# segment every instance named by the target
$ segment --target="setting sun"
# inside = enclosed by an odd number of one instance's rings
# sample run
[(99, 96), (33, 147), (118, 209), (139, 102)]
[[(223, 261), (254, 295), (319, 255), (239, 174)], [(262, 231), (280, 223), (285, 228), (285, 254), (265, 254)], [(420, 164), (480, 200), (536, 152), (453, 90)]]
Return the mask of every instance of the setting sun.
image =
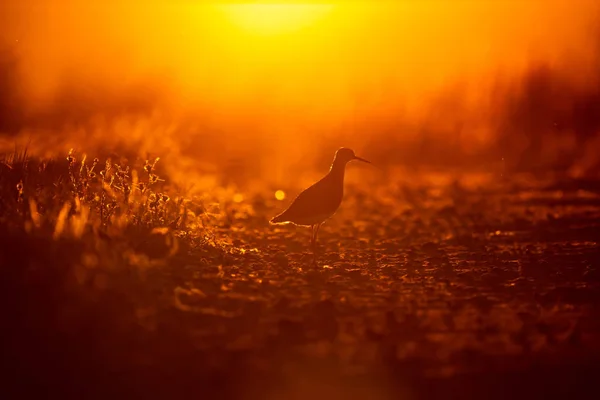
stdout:
[(313, 23), (332, 9), (332, 5), (296, 4), (235, 4), (233, 5), (224, 5), (220, 7), (232, 21), (240, 27), (255, 34), (268, 35), (287, 33), (303, 28)]

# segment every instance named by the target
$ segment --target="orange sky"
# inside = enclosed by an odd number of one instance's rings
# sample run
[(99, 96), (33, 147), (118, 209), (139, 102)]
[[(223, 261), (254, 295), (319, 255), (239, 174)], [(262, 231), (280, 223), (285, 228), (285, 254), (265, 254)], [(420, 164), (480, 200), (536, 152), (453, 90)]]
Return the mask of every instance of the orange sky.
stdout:
[(595, 2), (585, 0), (561, 1), (513, 0), (491, 1), (461, 0), (455, 1), (331, 2), (331, 9), (311, 24), (291, 32), (272, 30), (270, 36), (259, 30), (261, 19), (269, 25), (269, 11), (254, 10), (256, 32), (252, 30), (252, 20), (245, 26), (214, 3), (187, 1), (162, 2), (114, 1), (28, 1), (13, 6), (14, 24), (4, 35), (14, 37), (25, 54), (24, 77), (33, 94), (43, 95), (55, 88), (62, 74), (100, 81), (124, 82), (137, 80), (146, 75), (156, 75), (177, 85), (177, 90), (191, 96), (201, 93), (204, 100), (228, 103), (256, 101), (257, 94), (262, 94), (263, 100), (281, 106), (284, 100), (293, 106), (331, 107), (333, 103), (343, 109), (349, 107), (345, 100), (353, 93), (367, 91), (374, 99), (393, 88), (408, 96), (422, 95), (457, 77), (482, 77), (498, 68), (522, 67), (530, 57), (556, 57), (567, 48), (585, 45), (586, 24)]
[[(599, 10), (594, 0), (509, 0), (487, 1), (474, 0), (370, 1), (343, 1), (323, 3), (329, 7), (320, 11), (301, 11), (308, 16), (304, 21), (297, 14), (271, 11), (266, 7), (236, 11), (231, 2), (169, 1), (145, 1), (22, 0), (2, 5), (6, 24), (2, 30), (2, 42), (14, 44), (22, 57), (20, 87), (28, 101), (27, 110), (38, 110), (52, 105), (52, 96), (66, 78), (81, 91), (93, 94), (98, 88), (118, 90), (138, 81), (168, 89), (162, 99), (175, 108), (197, 107), (204, 110), (203, 118), (225, 129), (245, 128), (290, 137), (317, 127), (319, 131), (338, 128), (357, 118), (386, 119), (404, 110), (416, 116), (434, 95), (456, 82), (467, 85), (459, 89), (462, 99), (475, 106), (486, 93), (484, 85), (501, 73), (512, 74), (519, 72), (533, 59), (577, 65), (580, 57), (590, 54), (592, 18)], [(290, 24), (283, 24), (277, 19), (287, 19)]]

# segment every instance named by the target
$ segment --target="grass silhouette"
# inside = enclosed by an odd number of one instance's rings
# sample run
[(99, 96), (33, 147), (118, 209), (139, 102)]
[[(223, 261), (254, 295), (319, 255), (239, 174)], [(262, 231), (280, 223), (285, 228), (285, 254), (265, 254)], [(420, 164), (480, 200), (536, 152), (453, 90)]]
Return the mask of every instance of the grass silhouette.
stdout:
[(506, 181), (428, 180), (419, 178), (375, 188), (352, 187), (338, 214), (321, 233), (323, 251), (319, 267), (310, 267), (310, 254), (305, 254), (309, 233), (293, 226), (275, 227), (267, 223), (277, 207), (267, 195), (237, 195), (223, 188), (199, 195), (179, 191), (159, 169), (163, 160), (149, 157), (131, 162), (117, 156), (92, 158), (73, 151), (52, 160), (32, 159), (24, 149), (6, 156), (0, 164), (0, 313), (3, 317), (2, 359), (8, 371), (3, 392), (18, 395), (49, 393), (65, 398), (204, 396), (210, 398), (376, 398), (534, 398), (593, 391), (592, 379), (600, 352), (597, 342), (600, 289), (597, 231), (600, 221), (600, 184), (592, 180), (520, 181), (515, 175)]

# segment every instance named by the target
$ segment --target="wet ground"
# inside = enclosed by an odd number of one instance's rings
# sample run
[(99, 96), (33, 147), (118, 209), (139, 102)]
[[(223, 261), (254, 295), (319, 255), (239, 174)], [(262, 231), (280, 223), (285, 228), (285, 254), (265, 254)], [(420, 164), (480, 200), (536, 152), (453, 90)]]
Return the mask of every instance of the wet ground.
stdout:
[[(458, 181), (447, 184), (393, 184), (367, 192), (349, 183), (343, 208), (320, 230), (317, 266), (311, 265), (308, 228), (270, 226), (266, 221), (286, 204), (256, 195), (230, 207), (228, 217), (201, 240), (182, 241), (177, 253), (163, 265), (150, 265), (146, 258), (133, 260), (114, 240), (99, 240), (91, 253), (86, 246), (11, 235), (4, 240), (4, 261), (17, 269), (2, 286), (3, 313), (8, 324), (5, 357), (14, 376), (11, 390), (56, 392), (63, 398), (104, 398), (111, 397), (281, 399), (560, 398), (593, 393), (600, 354), (600, 182), (594, 180), (510, 178), (494, 184), (470, 185)], [(112, 269), (91, 267), (84, 262), (95, 252), (99, 261), (87, 263), (94, 266), (113, 256)], [(160, 245), (142, 246), (150, 261)], [(14, 384), (18, 379), (30, 382), (24, 386)]]

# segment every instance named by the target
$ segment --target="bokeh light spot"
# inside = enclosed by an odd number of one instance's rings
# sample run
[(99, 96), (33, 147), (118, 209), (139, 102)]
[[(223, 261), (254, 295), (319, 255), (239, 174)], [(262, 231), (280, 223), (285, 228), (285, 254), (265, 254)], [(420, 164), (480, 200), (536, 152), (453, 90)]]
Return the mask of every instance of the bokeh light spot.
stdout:
[(233, 201), (236, 203), (240, 203), (244, 200), (244, 196), (240, 193), (236, 193), (233, 197)]

